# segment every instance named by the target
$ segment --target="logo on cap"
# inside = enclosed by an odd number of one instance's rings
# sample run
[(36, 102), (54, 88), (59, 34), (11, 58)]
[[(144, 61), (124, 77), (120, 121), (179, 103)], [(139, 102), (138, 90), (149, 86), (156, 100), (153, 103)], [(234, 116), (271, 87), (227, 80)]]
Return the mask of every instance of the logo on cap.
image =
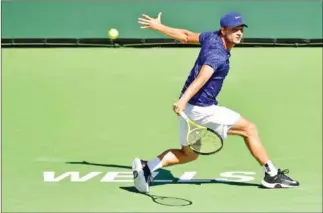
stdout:
[(241, 14), (237, 12), (230, 12), (221, 17), (220, 23), (221, 27), (236, 27), (241, 25), (242, 26), (249, 27), (244, 23), (243, 18)]

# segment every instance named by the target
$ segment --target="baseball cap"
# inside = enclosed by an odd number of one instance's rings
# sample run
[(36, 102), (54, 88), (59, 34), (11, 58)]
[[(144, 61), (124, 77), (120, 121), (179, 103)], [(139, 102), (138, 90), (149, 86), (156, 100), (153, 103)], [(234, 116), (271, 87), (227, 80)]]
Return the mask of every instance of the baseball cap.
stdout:
[(247, 27), (249, 27), (244, 23), (243, 18), (241, 14), (237, 12), (231, 12), (222, 16), (220, 22), (221, 27), (236, 27), (241, 25)]

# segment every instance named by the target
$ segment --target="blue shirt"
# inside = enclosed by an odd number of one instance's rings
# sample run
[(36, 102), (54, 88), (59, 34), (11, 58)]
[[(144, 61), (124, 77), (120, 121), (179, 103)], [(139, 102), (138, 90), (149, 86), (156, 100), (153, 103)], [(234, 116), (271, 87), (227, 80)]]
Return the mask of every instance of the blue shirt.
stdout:
[(186, 81), (181, 94), (181, 96), (198, 75), (203, 65), (208, 65), (213, 68), (214, 72), (210, 78), (200, 90), (193, 96), (189, 102), (190, 104), (200, 106), (204, 106), (217, 105), (218, 103), (216, 99), (217, 96), (221, 90), (223, 82), (229, 71), (229, 64), (230, 52), (225, 48), (222, 40), (220, 36), (217, 31), (205, 32), (201, 33), (199, 38), (201, 46), (201, 49), (193, 67)]

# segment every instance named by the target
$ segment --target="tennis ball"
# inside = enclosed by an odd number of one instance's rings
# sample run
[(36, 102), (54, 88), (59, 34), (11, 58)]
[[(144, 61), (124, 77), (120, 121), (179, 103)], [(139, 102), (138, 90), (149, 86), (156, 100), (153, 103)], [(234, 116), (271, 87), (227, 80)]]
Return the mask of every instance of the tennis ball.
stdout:
[(116, 39), (119, 35), (119, 33), (117, 29), (113, 28), (111, 28), (108, 32), (108, 37), (111, 39)]

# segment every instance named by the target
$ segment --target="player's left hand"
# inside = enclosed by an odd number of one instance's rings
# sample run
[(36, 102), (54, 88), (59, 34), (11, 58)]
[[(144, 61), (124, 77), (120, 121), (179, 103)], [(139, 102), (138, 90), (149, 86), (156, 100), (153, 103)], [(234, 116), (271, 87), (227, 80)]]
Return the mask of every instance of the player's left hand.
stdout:
[(181, 111), (182, 113), (185, 109), (186, 107), (186, 103), (187, 104), (184, 100), (180, 99), (173, 105), (173, 111), (179, 116)]
[(159, 11), (157, 18), (152, 18), (149, 16), (145, 14), (141, 15), (144, 17), (142, 18), (138, 18), (138, 23), (142, 25), (141, 28), (143, 29), (150, 28), (154, 30), (156, 30), (161, 24), (161, 17), (162, 13), (160, 12)]

